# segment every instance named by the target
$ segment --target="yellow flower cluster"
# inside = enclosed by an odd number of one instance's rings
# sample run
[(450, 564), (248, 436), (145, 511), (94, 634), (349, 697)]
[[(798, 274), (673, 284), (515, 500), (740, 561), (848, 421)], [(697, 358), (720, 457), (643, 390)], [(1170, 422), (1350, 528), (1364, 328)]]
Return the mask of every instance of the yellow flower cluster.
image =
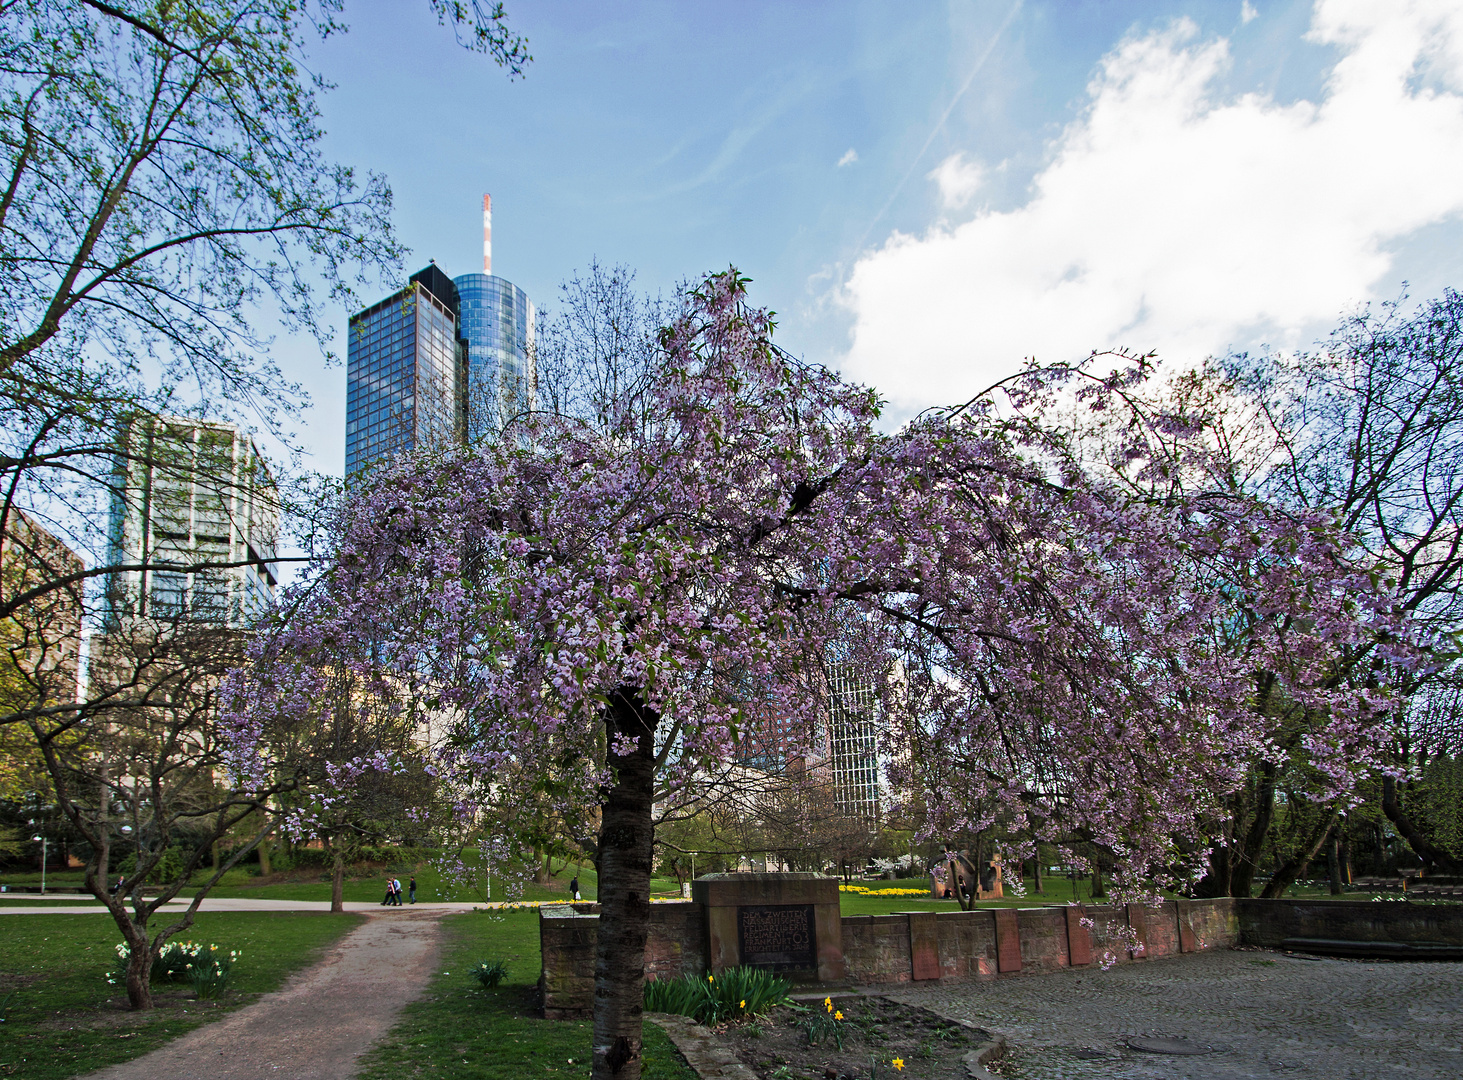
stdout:
[(891, 888), (871, 889), (865, 886), (853, 885), (840, 885), (839, 890), (843, 892), (867, 896), (885, 896), (900, 897), (909, 896), (930, 897), (930, 892), (928, 888)]

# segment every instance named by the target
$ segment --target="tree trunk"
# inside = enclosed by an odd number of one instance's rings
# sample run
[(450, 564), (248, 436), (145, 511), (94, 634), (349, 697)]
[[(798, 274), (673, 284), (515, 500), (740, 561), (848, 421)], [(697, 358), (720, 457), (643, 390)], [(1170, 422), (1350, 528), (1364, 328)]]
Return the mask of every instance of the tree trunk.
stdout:
[(1328, 867), (1329, 889), (1331, 895), (1342, 895), (1344, 891), (1339, 836), (1340, 830), (1339, 826), (1332, 830), (1328, 851)]
[(1037, 848), (1037, 853), (1033, 860), (1033, 865), (1034, 889), (1037, 894), (1043, 894), (1042, 871), (1039, 844)]
[(1100, 866), (1094, 861), (1092, 872), (1092, 884), (1091, 899), (1107, 898), (1101, 872)]
[(1261, 899), (1272, 899), (1281, 898), (1286, 890), (1297, 878), (1301, 869), (1310, 862), (1332, 834), (1336, 819), (1334, 815), (1327, 820), (1300, 858), (1292, 858), (1285, 861), (1278, 867), (1261, 893)]
[(344, 866), (343, 852), (338, 848), (334, 851), (332, 875), (331, 912), (343, 912), (343, 888)]
[(1231, 853), (1231, 896), (1250, 897), (1253, 891), (1253, 881), (1260, 854), (1274, 819), (1275, 791), (1278, 769), (1273, 763), (1265, 762), (1261, 768), (1255, 803), (1254, 818), (1235, 851)]
[(268, 876), (272, 871), (270, 861), (270, 855), (268, 842), (267, 838), (261, 841), (257, 848), (261, 876)]
[(126, 973), (126, 988), (130, 1007), (134, 1010), (147, 1010), (153, 1008), (153, 1003), (150, 986), (150, 975), (152, 963), (152, 951), (145, 929), (140, 934), (128, 933), (130, 953)]
[(596, 1080), (640, 1080), (642, 1067), (642, 1022), (645, 949), (648, 935), (649, 889), (653, 835), (652, 815), (655, 759), (654, 733), (659, 718), (634, 687), (621, 687), (612, 697), (605, 712), (607, 760), (613, 784), (605, 794), (601, 820), (598, 899), (601, 907), (596, 949), (592, 1077)]
[(1383, 775), (1382, 784), (1382, 806), (1385, 814), (1399, 834), (1422, 860), (1426, 868), (1436, 867), (1448, 874), (1463, 874), (1463, 860), (1455, 859), (1445, 851), (1433, 844), (1416, 826), (1401, 806), (1395, 777)]

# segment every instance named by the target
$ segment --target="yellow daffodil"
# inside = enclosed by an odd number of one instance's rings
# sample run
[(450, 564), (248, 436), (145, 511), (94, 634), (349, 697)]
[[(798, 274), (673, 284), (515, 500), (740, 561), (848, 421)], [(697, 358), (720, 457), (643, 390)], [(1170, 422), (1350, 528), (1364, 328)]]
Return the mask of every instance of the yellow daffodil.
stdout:
[(714, 982), (714, 976), (710, 975), (708, 975), (708, 982)]
[(825, 997), (824, 1005), (827, 1011), (832, 1012), (833, 1008), (831, 997)]
[(746, 1008), (746, 1003), (744, 999), (740, 1001), (740, 1007), (744, 1009)]
[(896, 1058), (892, 1060), (891, 1065), (898, 1071), (902, 1071), (904, 1067), (904, 1063), (902, 1058)]
[(841, 1010), (835, 1012), (834, 1016), (835, 1020), (842, 1021), (844, 1018)]

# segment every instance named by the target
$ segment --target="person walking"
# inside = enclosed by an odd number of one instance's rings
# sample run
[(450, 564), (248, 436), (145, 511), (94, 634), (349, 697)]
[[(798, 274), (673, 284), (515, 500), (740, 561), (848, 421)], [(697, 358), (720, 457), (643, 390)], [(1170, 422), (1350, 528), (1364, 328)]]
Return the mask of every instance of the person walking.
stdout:
[(414, 875), (409, 878), (409, 896), (411, 905), (416, 903), (416, 896), (417, 884)]
[(581, 899), (579, 882), (576, 874), (571, 880), (569, 887), (573, 900), (578, 901)]
[(382, 902), (381, 906), (391, 906), (393, 898), (393, 880), (389, 877), (387, 878), (385, 896)]
[(394, 902), (395, 906), (402, 906), (402, 901), (401, 897), (402, 893), (401, 883), (399, 879), (393, 878)]

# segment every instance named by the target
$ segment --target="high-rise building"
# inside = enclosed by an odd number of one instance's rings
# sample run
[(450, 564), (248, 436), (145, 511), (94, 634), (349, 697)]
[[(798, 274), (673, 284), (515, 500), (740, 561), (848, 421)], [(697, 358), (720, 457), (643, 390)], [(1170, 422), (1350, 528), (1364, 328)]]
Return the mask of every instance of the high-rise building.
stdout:
[(244, 627), (266, 608), (277, 584), (276, 548), (279, 524), (279, 500), (273, 479), (251, 436), (226, 423), (162, 417), (141, 417), (131, 423), (120, 439), (124, 451), (117, 456), (109, 529), (109, 561), (116, 565), (144, 565), (144, 569), (118, 571), (108, 583), (109, 620), (115, 625), (130, 616), (188, 620), (213, 625)]
[(463, 430), (466, 389), (465, 343), (459, 339), (457, 324), (457, 294), (451, 280), (434, 263), (413, 276), (404, 289), (352, 316), (349, 321), (345, 474), (396, 454), (459, 439)]
[(453, 278), (459, 301), (459, 331), (465, 343), (467, 399), (465, 405), (466, 436), (471, 440), (496, 437), (504, 424), (520, 411), (534, 407), (534, 305), (520, 288), (500, 276), (474, 273)]
[(346, 475), (399, 453), (463, 439), (495, 438), (510, 417), (534, 404), (534, 306), (520, 287), (491, 273), (491, 202), (484, 196), (484, 271), (450, 278), (434, 263), (411, 277), (408, 287), (351, 317), (348, 340)]
[[(11, 596), (71, 579), (71, 584), (45, 591), (0, 620), (0, 634), (5, 644), (0, 650), (0, 711), (16, 713), (29, 708), (74, 701), (76, 696), (84, 612), (84, 563), (81, 557), (29, 515), (13, 506), (6, 515), (4, 530), (0, 537), (0, 579)], [(0, 759), (7, 751), (4, 734), (0, 731)]]
[(847, 664), (832, 664), (828, 670), (829, 694), (828, 766), (831, 775), (835, 800), (841, 812), (849, 816), (877, 822), (881, 816), (882, 792), (877, 693), (868, 675)]

